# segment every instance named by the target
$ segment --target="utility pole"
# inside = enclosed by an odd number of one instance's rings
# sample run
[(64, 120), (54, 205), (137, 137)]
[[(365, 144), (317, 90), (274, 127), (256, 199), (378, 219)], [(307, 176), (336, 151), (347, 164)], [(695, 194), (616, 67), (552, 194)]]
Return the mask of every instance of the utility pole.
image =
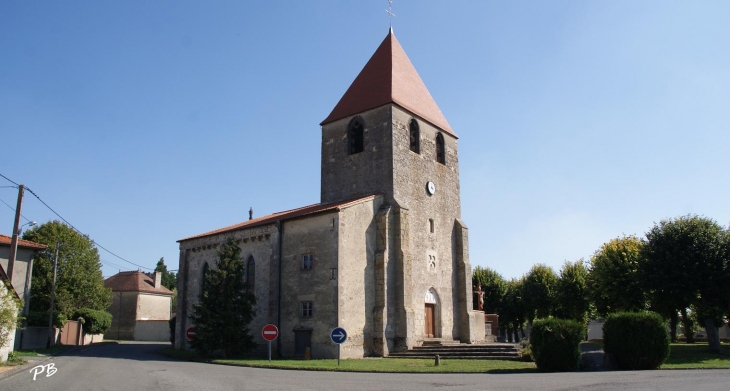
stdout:
[(49, 330), (47, 344), (47, 348), (51, 348), (52, 339), (55, 345), (55, 333), (53, 329), (53, 317), (55, 302), (55, 289), (57, 270), (57, 262), (58, 260), (60, 243), (57, 242), (55, 250), (55, 254), (53, 264), (53, 278), (52, 282), (51, 303), (49, 315)]
[(15, 216), (11, 242), (7, 273), (12, 285), (13, 281), (13, 269), (16, 256), (20, 223), (22, 203), (24, 192), (25, 185), (20, 184), (19, 188), (17, 204), (15, 211)]

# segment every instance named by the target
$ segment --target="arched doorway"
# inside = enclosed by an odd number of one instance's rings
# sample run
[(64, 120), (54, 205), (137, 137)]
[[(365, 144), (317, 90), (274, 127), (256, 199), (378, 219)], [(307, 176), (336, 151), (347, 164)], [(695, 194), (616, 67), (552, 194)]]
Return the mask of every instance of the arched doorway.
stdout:
[(424, 299), (425, 305), (425, 309), (424, 336), (427, 338), (435, 338), (439, 337), (437, 320), (438, 300), (437, 294), (433, 288), (430, 288), (426, 293)]

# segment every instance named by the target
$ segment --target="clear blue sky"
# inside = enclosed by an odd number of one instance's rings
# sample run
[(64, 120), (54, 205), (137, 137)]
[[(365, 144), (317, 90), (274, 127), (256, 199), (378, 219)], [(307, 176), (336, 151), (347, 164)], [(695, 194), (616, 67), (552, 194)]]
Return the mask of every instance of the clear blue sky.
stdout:
[[(352, 1), (215, 1), (44, 2), (0, 1), (0, 173), (33, 189), (52, 208), (103, 246), (133, 262), (152, 268), (161, 256), (172, 270), (178, 267), (178, 239), (245, 220), (250, 206), (257, 216), (319, 202), (321, 121), (325, 118), (388, 32), (386, 0)], [(393, 27), (397, 37), (459, 138), (462, 215), (469, 228), (471, 264), (491, 267), (507, 277), (519, 277), (537, 262), (559, 269), (565, 260), (587, 259), (603, 243), (624, 233), (642, 235), (657, 221), (690, 213), (708, 216), (726, 226), (730, 220), (730, 22), (730, 1), (451, 1), (395, 0)], [(29, 193), (22, 214), (42, 223), (56, 217)], [(136, 268), (102, 251), (103, 275)], [(14, 212), (0, 203), (0, 233), (11, 234)], [(0, 186), (0, 199), (14, 207), (16, 190)]]

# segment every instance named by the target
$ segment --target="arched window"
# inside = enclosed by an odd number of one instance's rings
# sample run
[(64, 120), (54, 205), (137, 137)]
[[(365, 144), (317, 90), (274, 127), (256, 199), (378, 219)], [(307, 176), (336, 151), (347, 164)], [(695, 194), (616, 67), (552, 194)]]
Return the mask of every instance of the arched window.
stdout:
[(254, 257), (250, 256), (247, 262), (246, 269), (246, 281), (249, 292), (254, 292), (255, 284), (255, 262)]
[(444, 164), (445, 164), (445, 148), (443, 135), (440, 133), (438, 133), (436, 139), (436, 158), (439, 163)]
[(201, 295), (204, 290), (205, 290), (206, 284), (206, 278), (209, 272), (209, 266), (207, 262), (205, 262), (202, 268), (201, 279)]
[(348, 141), (348, 154), (350, 155), (362, 152), (364, 149), (364, 126), (362, 121), (360, 117), (355, 117), (348, 126), (348, 131), (347, 135)]
[(419, 128), (418, 123), (415, 119), (410, 120), (409, 130), (410, 146), (410, 150), (416, 153), (420, 154), (420, 132)]

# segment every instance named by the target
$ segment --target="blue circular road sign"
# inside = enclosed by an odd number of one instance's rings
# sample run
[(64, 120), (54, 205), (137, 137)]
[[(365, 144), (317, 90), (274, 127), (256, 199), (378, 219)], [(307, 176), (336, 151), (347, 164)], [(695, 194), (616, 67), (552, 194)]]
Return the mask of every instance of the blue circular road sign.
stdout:
[(347, 333), (345, 329), (340, 327), (335, 327), (331, 332), (330, 336), (332, 341), (337, 344), (341, 344), (345, 342), (347, 338)]

